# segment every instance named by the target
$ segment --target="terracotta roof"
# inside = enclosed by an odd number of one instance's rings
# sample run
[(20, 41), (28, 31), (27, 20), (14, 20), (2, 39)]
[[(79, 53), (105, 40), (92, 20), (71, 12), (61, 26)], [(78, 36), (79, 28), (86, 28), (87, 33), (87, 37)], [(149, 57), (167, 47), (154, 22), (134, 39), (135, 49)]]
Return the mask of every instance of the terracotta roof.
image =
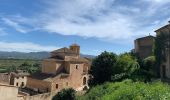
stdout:
[(77, 54), (75, 52), (65, 47), (57, 50), (55, 50), (50, 53), (66, 53)]
[(57, 75), (52, 74), (40, 73), (36, 73), (34, 74), (33, 74), (30, 76), (29, 77), (34, 79), (48, 81), (50, 82), (56, 79), (57, 78), (62, 78), (67, 77), (70, 75), (66, 73), (61, 73)]
[(17, 77), (20, 76), (29, 76), (30, 74), (26, 72), (12, 72), (10, 73)]
[(68, 61), (72, 62), (76, 62), (79, 63), (77, 62), (86, 63), (90, 62), (90, 61), (84, 58), (80, 57), (78, 58), (72, 58)]

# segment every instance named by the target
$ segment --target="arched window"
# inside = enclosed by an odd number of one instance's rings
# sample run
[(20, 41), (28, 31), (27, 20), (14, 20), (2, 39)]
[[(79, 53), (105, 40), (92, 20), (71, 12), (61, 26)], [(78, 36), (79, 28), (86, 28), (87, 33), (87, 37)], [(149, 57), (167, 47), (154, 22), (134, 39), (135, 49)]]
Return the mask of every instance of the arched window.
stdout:
[(87, 80), (85, 76), (83, 79), (83, 85), (86, 85), (86, 82)]

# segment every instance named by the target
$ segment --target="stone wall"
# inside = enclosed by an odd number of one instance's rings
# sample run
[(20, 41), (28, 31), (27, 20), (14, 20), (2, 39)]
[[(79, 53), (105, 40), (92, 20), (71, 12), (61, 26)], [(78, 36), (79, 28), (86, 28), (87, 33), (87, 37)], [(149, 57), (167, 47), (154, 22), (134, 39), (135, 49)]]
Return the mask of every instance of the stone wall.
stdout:
[(54, 60), (44, 60), (42, 66), (42, 73), (52, 74), (56, 74), (60, 72), (61, 72), (62, 68), (62, 63), (57, 62)]
[(32, 89), (36, 91), (44, 92), (51, 91), (51, 83), (46, 81), (34, 79), (28, 77), (27, 79), (27, 83), (26, 87)]
[(10, 83), (10, 76), (6, 74), (1, 73), (3, 74), (1, 74), (0, 72), (0, 83), (7, 84), (9, 85)]
[(18, 92), (18, 88), (13, 86), (5, 85), (0, 84), (0, 100), (19, 100), (17, 98)]
[(26, 99), (27, 100), (51, 100), (52, 98), (51, 93), (43, 93), (45, 94), (40, 94), (31, 96), (27, 96)]
[(139, 57), (139, 58), (143, 59), (147, 57), (152, 55), (153, 50), (154, 40), (155, 38), (152, 36), (148, 36), (146, 37), (140, 38), (135, 40), (135, 52)]

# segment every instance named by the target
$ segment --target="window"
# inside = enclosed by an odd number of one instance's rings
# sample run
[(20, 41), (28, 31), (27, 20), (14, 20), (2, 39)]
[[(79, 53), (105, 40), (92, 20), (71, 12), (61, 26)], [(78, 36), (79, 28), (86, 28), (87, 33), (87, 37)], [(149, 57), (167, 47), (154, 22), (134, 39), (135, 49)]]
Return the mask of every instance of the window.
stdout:
[(86, 85), (86, 77), (84, 77), (83, 80), (83, 85)]
[(19, 79), (19, 77), (15, 77), (18, 79)]
[(66, 86), (68, 86), (68, 82), (66, 82)]
[(18, 86), (18, 82), (17, 81), (16, 86)]
[(58, 84), (56, 84), (56, 89), (58, 89)]
[(79, 65), (76, 65), (76, 69), (78, 69)]
[(21, 85), (22, 88), (24, 86), (24, 82), (22, 82)]
[(24, 76), (21, 77), (24, 78)]

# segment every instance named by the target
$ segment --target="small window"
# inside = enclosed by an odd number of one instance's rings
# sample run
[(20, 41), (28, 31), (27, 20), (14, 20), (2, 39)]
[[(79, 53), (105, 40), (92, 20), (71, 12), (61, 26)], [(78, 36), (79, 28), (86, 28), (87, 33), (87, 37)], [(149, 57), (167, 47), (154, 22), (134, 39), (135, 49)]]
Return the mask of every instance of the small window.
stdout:
[(19, 79), (19, 77), (15, 77), (18, 79)]
[(68, 86), (68, 82), (66, 82), (66, 86)]
[(24, 78), (24, 76), (21, 77)]
[(76, 69), (78, 69), (78, 67), (80, 66), (76, 65)]
[(16, 86), (18, 86), (18, 82), (17, 81)]
[(56, 84), (56, 89), (58, 89), (58, 84)]
[(21, 85), (22, 88), (24, 86), (24, 82), (22, 82)]

